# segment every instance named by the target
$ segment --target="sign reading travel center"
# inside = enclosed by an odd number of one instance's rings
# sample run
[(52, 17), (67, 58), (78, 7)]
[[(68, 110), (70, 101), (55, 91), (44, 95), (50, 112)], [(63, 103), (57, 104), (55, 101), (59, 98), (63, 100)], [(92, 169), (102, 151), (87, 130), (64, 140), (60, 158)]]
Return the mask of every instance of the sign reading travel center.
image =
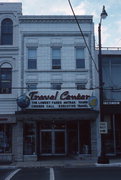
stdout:
[(64, 91), (60, 90), (61, 91), (32, 91), (28, 93), (27, 97), (29, 97), (30, 101), (30, 103), (27, 109), (73, 109), (88, 108), (95, 107), (97, 105), (97, 101), (96, 97), (92, 98), (91, 93), (92, 92), (88, 93), (90, 92), (84, 94), (80, 92), (86, 92), (84, 91), (76, 91), (78, 90), (72, 91), (67, 91), (69, 90)]

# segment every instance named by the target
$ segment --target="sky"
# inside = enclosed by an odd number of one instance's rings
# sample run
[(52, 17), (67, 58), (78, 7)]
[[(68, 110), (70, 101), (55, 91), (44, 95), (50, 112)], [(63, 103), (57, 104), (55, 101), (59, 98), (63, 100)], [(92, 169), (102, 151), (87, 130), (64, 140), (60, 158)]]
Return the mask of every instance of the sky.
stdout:
[[(95, 43), (97, 47), (98, 45), (98, 26), (100, 19), (100, 15), (102, 11), (103, 5), (105, 5), (105, 8), (108, 15), (106, 19), (102, 21), (102, 27), (101, 25), (102, 31), (102, 46), (105, 47), (121, 47), (121, 0), (70, 0), (74, 11), (76, 15), (93, 15), (93, 20), (95, 27)], [(0, 0), (0, 2), (21, 2), (22, 4), (22, 9), (23, 15), (72, 15), (72, 12), (68, 2), (68, 0)]]

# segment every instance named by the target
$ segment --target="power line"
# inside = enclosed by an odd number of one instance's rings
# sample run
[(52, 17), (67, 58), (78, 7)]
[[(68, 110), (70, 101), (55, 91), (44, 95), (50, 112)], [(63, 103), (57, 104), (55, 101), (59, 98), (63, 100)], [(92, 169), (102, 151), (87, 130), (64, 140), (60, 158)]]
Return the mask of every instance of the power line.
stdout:
[(93, 57), (92, 56), (90, 49), (86, 41), (85, 37), (83, 33), (80, 25), (74, 11), (72, 6), (70, 0), (68, 0), (70, 6), (75, 19), (79, 29), (84, 40), (85, 44), (87, 48), (91, 58), (95, 66), (96, 71), (99, 73), (98, 69)]
[[(8, 89), (13, 89), (17, 90), (18, 88), (18, 90), (22, 89), (27, 90), (32, 90), (45, 89), (43, 90), (49, 89), (53, 90), (57, 90), (59, 89), (53, 89), (50, 87), (37, 87), (36, 89), (32, 89), (27, 87), (12, 87)], [(114, 91), (121, 91), (121, 87), (116, 88), (112, 87), (108, 86), (110, 87), (105, 87), (102, 89), (109, 91), (107, 90)], [(90, 90), (99, 89), (101, 88), (97, 86), (98, 87), (87, 88), (83, 88), (78, 90)], [(70, 87), (61, 87), (61, 89), (58, 90), (61, 90), (66, 89), (64, 90), (71, 89), (78, 89), (74, 86)], [(0, 89), (4, 89), (2, 88), (0, 88)]]

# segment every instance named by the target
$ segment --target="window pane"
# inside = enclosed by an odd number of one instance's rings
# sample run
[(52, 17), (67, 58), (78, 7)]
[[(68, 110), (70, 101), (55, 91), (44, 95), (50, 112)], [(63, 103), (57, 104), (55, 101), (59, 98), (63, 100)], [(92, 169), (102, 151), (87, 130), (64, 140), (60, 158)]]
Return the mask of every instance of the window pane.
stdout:
[(53, 48), (52, 51), (52, 58), (54, 59), (58, 59), (59, 58), (60, 60), (61, 55), (60, 48)]
[(11, 45), (13, 42), (13, 23), (11, 19), (7, 18), (8, 19), (4, 19), (1, 24), (1, 44), (4, 45)]
[(11, 93), (12, 85), (12, 69), (10, 68), (1, 68), (0, 71), (0, 93), (3, 94), (7, 94)]
[(76, 59), (76, 68), (85, 68), (85, 60), (83, 59)]
[(35, 125), (34, 123), (25, 123), (24, 126), (24, 154), (29, 155), (35, 154), (35, 128), (36, 130)]
[(51, 88), (57, 90), (61, 90), (61, 83), (53, 83), (52, 85), (51, 83)]
[(37, 67), (37, 63), (36, 59), (28, 59), (28, 69), (36, 69)]
[(35, 53), (37, 53), (36, 50), (37, 49), (28, 49), (28, 59), (36, 59), (37, 58), (37, 54)]
[(84, 49), (82, 48), (76, 48), (76, 59), (84, 59)]
[(36, 69), (37, 67), (37, 49), (31, 48), (33, 49), (28, 49), (28, 69)]
[(10, 125), (6, 124), (0, 124), (0, 153), (11, 153), (12, 149), (12, 126), (9, 124)]
[(52, 68), (55, 69), (61, 69), (61, 49), (59, 48), (53, 48), (52, 51)]
[(77, 90), (84, 89), (85, 89), (85, 84), (84, 84), (78, 83), (80, 84), (76, 84), (77, 88)]
[(33, 83), (28, 83), (30, 84), (27, 84), (28, 91), (37, 89), (37, 84)]
[(85, 68), (85, 61), (84, 52), (84, 48), (76, 48), (76, 68)]

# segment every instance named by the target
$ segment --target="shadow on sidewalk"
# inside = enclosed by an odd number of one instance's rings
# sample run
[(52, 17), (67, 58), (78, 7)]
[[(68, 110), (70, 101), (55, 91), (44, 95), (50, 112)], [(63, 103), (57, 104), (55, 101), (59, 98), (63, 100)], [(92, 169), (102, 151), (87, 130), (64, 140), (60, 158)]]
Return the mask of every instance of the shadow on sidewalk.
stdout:
[(0, 165), (9, 165), (13, 163), (9, 161), (0, 161)]

